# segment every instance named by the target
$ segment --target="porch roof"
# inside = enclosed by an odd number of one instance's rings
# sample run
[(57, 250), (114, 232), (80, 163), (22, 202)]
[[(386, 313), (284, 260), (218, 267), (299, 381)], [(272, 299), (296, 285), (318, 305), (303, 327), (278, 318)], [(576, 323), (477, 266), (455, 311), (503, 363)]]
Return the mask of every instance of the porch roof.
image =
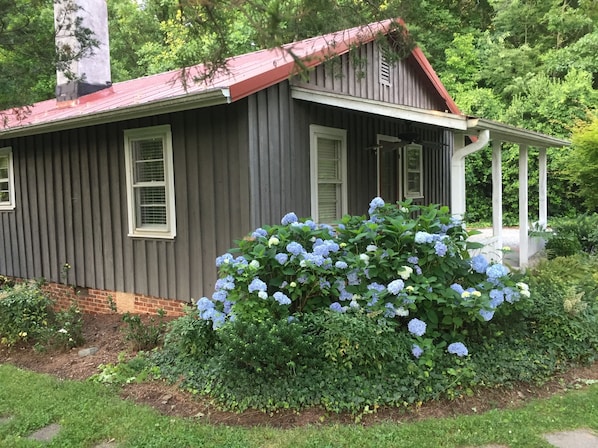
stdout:
[(347, 95), (298, 87), (292, 87), (292, 97), (297, 99), (340, 108), (379, 115), (428, 125), (437, 126), (476, 138), (481, 131), (490, 131), (490, 140), (497, 140), (537, 147), (555, 147), (570, 146), (570, 141), (560, 138), (486, 119), (458, 114), (418, 108), (355, 97)]

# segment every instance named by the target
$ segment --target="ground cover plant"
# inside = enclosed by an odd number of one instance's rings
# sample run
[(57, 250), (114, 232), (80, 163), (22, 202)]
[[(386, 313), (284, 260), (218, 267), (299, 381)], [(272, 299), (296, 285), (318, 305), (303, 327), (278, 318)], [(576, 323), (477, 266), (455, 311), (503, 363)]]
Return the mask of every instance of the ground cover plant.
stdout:
[(474, 410), (469, 409), (470, 414), (449, 418), (430, 418), (418, 421), (386, 422), (366, 426), (333, 424), (326, 420), (320, 424), (283, 429), (261, 426), (249, 428), (210, 424), (208, 416), (183, 419), (161, 414), (151, 409), (122, 399), (111, 389), (87, 382), (67, 381), (6, 365), (0, 365), (0, 447), (13, 448), (40, 446), (39, 442), (27, 440), (29, 434), (52, 423), (60, 423), (61, 429), (53, 440), (42, 445), (49, 447), (71, 447), (94, 446), (103, 442), (106, 446), (131, 447), (248, 447), (274, 446), (279, 447), (410, 447), (417, 446), (423, 448), (478, 446), (496, 444), (516, 448), (549, 447), (542, 434), (559, 430), (582, 428), (598, 429), (598, 412), (595, 404), (598, 399), (598, 387), (584, 376), (570, 384), (569, 392), (547, 399), (531, 401), (516, 409), (504, 409), (475, 414)]
[[(180, 380), (188, 390), (214, 398), (221, 407), (238, 411), (253, 408), (270, 411), (321, 406), (330, 411), (363, 415), (384, 406), (404, 407), (433, 399), (471, 394), (475, 387), (507, 385), (521, 381), (541, 382), (573, 363), (594, 360), (597, 350), (595, 287), (579, 296), (583, 313), (567, 313), (566, 303), (579, 295), (574, 284), (564, 292), (560, 284), (547, 283), (537, 271), (527, 277), (468, 252), (475, 247), (461, 222), (453, 220), (446, 207), (385, 204), (379, 197), (371, 202), (368, 216), (347, 216), (334, 228), (287, 214), (278, 225), (260, 228), (238, 243), (236, 248), (216, 259), (220, 275), (213, 296), (200, 298), (195, 311), (173, 323), (162, 350), (152, 356), (163, 377)], [(540, 305), (547, 299), (552, 306)]]

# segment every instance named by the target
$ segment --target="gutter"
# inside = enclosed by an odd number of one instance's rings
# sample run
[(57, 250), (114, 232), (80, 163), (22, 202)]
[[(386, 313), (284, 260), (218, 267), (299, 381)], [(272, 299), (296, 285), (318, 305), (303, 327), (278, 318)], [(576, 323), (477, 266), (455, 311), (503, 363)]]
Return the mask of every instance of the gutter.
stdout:
[(452, 215), (459, 218), (463, 217), (466, 211), (466, 203), (465, 199), (466, 195), (465, 168), (465, 157), (486, 147), (490, 140), (490, 130), (485, 129), (478, 132), (478, 138), (472, 143), (463, 147), (455, 149), (451, 161), (451, 207)]
[(163, 114), (177, 112), (184, 110), (203, 108), (215, 105), (228, 104), (232, 101), (229, 88), (225, 87), (202, 92), (195, 94), (189, 94), (158, 101), (134, 105), (123, 109), (111, 109), (87, 115), (71, 116), (41, 124), (29, 123), (3, 131), (0, 127), (0, 139), (26, 136), (96, 125), (119, 121), (145, 117), (157, 114)]

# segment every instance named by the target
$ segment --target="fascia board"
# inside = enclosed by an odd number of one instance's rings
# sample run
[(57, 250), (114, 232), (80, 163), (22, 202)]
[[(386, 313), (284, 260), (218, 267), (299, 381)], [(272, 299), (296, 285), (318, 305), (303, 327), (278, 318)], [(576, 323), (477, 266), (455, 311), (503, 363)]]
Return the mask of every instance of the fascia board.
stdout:
[(468, 120), (469, 124), (469, 129), (478, 131), (485, 130), (489, 130), (491, 134), (491, 140), (498, 140), (517, 144), (521, 144), (529, 146), (546, 148), (547, 147), (557, 147), (570, 146), (571, 142), (567, 140), (555, 137), (537, 132), (515, 127), (494, 121), (480, 118)]
[(37, 125), (34, 123), (12, 128), (4, 131), (0, 128), (0, 139), (28, 136), (60, 131), (114, 122), (145, 117), (160, 114), (164, 114), (230, 103), (230, 93), (228, 88), (219, 88), (213, 90), (201, 92), (197, 94), (186, 95), (176, 98), (171, 98), (154, 102), (135, 105), (115, 110), (108, 110), (86, 115), (71, 116)]
[(314, 90), (293, 86), (291, 89), (292, 97), (298, 100), (302, 100), (335, 107), (394, 118), (437, 126), (444, 128), (463, 131), (467, 130), (467, 117), (439, 111), (429, 110), (365, 99), (327, 92)]

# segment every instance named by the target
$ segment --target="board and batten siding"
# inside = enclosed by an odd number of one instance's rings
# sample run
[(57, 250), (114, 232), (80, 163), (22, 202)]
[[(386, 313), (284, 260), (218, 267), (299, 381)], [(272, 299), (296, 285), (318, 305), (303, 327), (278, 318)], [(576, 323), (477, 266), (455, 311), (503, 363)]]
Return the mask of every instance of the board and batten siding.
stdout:
[(319, 65), (302, 76), (293, 78), (293, 85), (318, 90), (323, 90), (360, 98), (413, 107), (423, 109), (445, 111), (446, 103), (440, 96), (412, 55), (398, 61), (390, 66), (390, 84), (380, 83), (380, 50), (378, 44), (372, 42), (355, 49), (348, 53)]
[(423, 150), (424, 198), (417, 203), (435, 203), (445, 205), (450, 204), (450, 159), (452, 151), (450, 133), (440, 129), (427, 127), (414, 128), (414, 123), (291, 99), (289, 89), (289, 82), (285, 81), (249, 97), (249, 140), (251, 192), (251, 217), (252, 227), (278, 223), (285, 213), (293, 211), (300, 217), (309, 217), (311, 213), (310, 178), (310, 125), (313, 124), (347, 130), (348, 154), (348, 212), (352, 214), (362, 214), (367, 212), (369, 202), (377, 193), (376, 153), (373, 147), (377, 144), (377, 135), (398, 136), (403, 133), (416, 131), (421, 137)]
[[(41, 278), (91, 288), (129, 292), (158, 297), (188, 300), (211, 292), (216, 278), (215, 257), (229, 249), (235, 239), (241, 238), (251, 229), (250, 213), (247, 100), (234, 104), (33, 136), (2, 140), (0, 146), (12, 146), (15, 175), (16, 208), (12, 211), (0, 211), (0, 274), (23, 278)], [(164, 124), (172, 126), (177, 232), (175, 240), (128, 237), (123, 130)], [(66, 262), (72, 267), (68, 272), (63, 268)]]
[[(413, 132), (413, 124), (405, 121), (357, 112), (296, 100), (294, 104), (295, 141), (294, 150), (303, 174), (297, 174), (298, 178), (303, 179), (302, 188), (309, 193), (309, 126), (313, 124), (347, 130), (348, 206), (348, 214), (366, 214), (369, 202), (377, 195), (377, 156), (374, 148), (377, 143), (377, 135), (398, 136), (406, 132)], [(441, 129), (425, 128), (415, 128), (421, 139), (423, 150), (424, 198), (417, 203), (450, 205), (450, 163), (452, 151), (450, 133)], [(297, 208), (309, 211), (309, 194)]]

